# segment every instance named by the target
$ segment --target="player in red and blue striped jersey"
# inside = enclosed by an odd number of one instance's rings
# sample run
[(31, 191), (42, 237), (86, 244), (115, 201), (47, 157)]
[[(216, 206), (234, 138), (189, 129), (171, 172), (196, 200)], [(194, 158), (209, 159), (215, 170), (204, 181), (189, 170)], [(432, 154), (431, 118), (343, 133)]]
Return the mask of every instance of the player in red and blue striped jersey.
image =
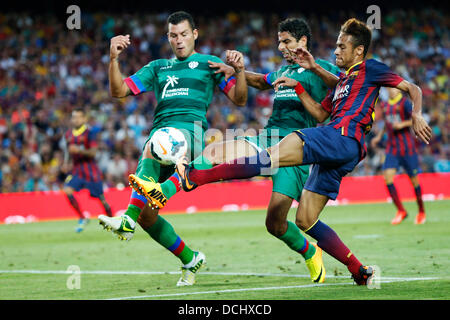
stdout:
[[(88, 221), (88, 218), (81, 210), (78, 202), (74, 196), (74, 192), (83, 189), (88, 189), (91, 197), (98, 198), (108, 216), (112, 216), (111, 209), (104, 196), (102, 182), (102, 174), (95, 161), (95, 156), (97, 149), (97, 142), (94, 134), (88, 127), (85, 113), (83, 109), (80, 108), (73, 110), (71, 120), (73, 128), (67, 131), (65, 135), (65, 140), (68, 152), (72, 159), (72, 169), (70, 173), (66, 178), (65, 185), (63, 190), (72, 206), (75, 210), (80, 218), (76, 232), (81, 232)], [(69, 158), (66, 153), (66, 163)]]
[(177, 164), (177, 170), (182, 181), (183, 189), (189, 191), (202, 184), (223, 180), (249, 178), (260, 174), (264, 171), (305, 164), (313, 164), (310, 175), (304, 187), (296, 217), (296, 223), (299, 228), (318, 241), (318, 246), (338, 260), (345, 264), (357, 284), (364, 285), (373, 274), (373, 268), (363, 265), (345, 245), (331, 228), (319, 220), (319, 216), (329, 199), (336, 199), (343, 176), (352, 171), (358, 163), (366, 155), (365, 134), (370, 130), (373, 119), (374, 109), (381, 86), (396, 87), (410, 95), (413, 101), (412, 123), (415, 134), (427, 144), (431, 138), (431, 130), (421, 114), (422, 96), (420, 88), (396, 75), (385, 65), (372, 59), (365, 59), (371, 40), (371, 31), (364, 23), (355, 19), (349, 19), (341, 28), (335, 52), (337, 66), (346, 70), (339, 78), (321, 68), (307, 50), (300, 48), (295, 51), (298, 58), (298, 64), (306, 69), (313, 69), (326, 82), (335, 81), (336, 86), (321, 103), (314, 101), (299, 82), (291, 78), (280, 77), (273, 83), (276, 90), (281, 86), (294, 87), (305, 108), (313, 117), (322, 122), (331, 116), (331, 121), (325, 126), (298, 130), (288, 135), (277, 144), (272, 146), (252, 157), (240, 158), (207, 170), (198, 170), (184, 163)]
[(382, 112), (384, 120), (384, 128), (372, 139), (371, 143), (374, 148), (383, 137), (385, 132), (387, 133), (386, 155), (383, 167), (383, 173), (388, 191), (397, 209), (397, 213), (391, 222), (393, 224), (399, 224), (407, 217), (407, 213), (403, 206), (393, 181), (399, 167), (403, 167), (406, 172), (409, 176), (414, 188), (419, 211), (415, 219), (415, 224), (421, 224), (425, 223), (425, 213), (421, 188), (417, 175), (419, 172), (419, 163), (415, 140), (410, 129), (412, 122), (411, 116), (413, 107), (410, 101), (402, 94), (400, 90), (393, 88), (389, 88), (389, 100), (380, 104), (382, 108)]

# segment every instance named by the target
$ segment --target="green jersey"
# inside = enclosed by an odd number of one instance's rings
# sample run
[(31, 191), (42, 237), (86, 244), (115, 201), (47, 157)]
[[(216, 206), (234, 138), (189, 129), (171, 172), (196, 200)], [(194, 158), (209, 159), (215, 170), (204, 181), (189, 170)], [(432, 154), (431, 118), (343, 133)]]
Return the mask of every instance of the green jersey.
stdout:
[(214, 74), (216, 70), (209, 67), (208, 60), (216, 62), (222, 63), (221, 59), (215, 56), (195, 53), (184, 60), (180, 60), (176, 58), (170, 59), (160, 59), (152, 61), (148, 64), (139, 70), (133, 75), (124, 80), (134, 95), (149, 91), (153, 91), (155, 93), (157, 104), (154, 115), (153, 128), (161, 127), (174, 122), (183, 122), (194, 123), (194, 121), (200, 121), (204, 131), (208, 127), (207, 123), (206, 114), (212, 99), (215, 86), (218, 86), (226, 94), (235, 84), (236, 80), (233, 76), (225, 82), (223, 73)]
[[(278, 129), (280, 137), (283, 137), (295, 130), (310, 127), (315, 127), (317, 122), (305, 109), (294, 89), (289, 87), (281, 87), (275, 94), (272, 114), (265, 128), (269, 131), (272, 129)], [(300, 82), (304, 88), (311, 96), (315, 101), (320, 102), (325, 98), (328, 88), (320, 78), (310, 70), (306, 70), (297, 64), (282, 66), (279, 70), (269, 73), (265, 77), (266, 81), (270, 86), (277, 79), (283, 76), (291, 78)], [(321, 67), (334, 74), (338, 75), (340, 71), (338, 67), (322, 59), (315, 60)]]

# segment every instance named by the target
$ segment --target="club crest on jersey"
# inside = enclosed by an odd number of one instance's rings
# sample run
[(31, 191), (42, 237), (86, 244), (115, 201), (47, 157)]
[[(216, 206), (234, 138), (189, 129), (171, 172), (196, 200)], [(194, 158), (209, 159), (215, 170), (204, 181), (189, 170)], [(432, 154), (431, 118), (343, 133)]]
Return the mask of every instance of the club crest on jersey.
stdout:
[(194, 69), (200, 64), (196, 61), (191, 61), (192, 62), (189, 62), (188, 66), (190, 67), (188, 68)]
[(302, 67), (297, 70), (298, 73), (303, 73), (301, 72), (305, 71), (305, 68)]
[(347, 77), (352, 80), (356, 78), (358, 75), (359, 71), (354, 71)]

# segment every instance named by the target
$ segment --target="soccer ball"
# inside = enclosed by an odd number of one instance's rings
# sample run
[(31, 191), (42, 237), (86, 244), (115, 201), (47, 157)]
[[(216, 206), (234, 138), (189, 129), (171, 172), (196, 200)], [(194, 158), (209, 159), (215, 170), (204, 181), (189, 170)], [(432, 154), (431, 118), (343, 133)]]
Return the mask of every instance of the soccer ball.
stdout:
[(178, 129), (171, 127), (163, 127), (165, 128), (158, 129), (152, 136), (150, 140), (150, 151), (155, 160), (164, 165), (168, 165), (175, 164), (179, 158), (185, 155), (187, 151), (187, 142), (182, 132)]

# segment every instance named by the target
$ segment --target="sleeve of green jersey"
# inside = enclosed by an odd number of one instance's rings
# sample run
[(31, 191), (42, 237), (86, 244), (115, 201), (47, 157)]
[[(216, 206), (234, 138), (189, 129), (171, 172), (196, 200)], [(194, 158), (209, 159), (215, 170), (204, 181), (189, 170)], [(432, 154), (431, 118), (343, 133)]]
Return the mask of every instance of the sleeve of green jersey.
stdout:
[(140, 69), (133, 75), (124, 79), (125, 82), (135, 96), (141, 93), (153, 90), (153, 82), (155, 78), (155, 74), (154, 69), (155, 61), (153, 61), (148, 64)]

